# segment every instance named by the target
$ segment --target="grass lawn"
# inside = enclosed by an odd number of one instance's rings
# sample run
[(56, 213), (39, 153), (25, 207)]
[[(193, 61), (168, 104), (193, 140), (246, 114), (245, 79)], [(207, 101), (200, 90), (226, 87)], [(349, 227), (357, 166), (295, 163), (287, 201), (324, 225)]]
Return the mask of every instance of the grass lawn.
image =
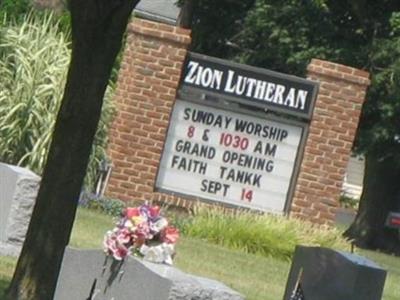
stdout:
[(245, 295), (247, 300), (277, 300), (283, 297), (287, 276), (291, 263), (249, 254), (244, 254), (239, 251), (230, 250), (223, 247), (205, 243), (203, 241), (191, 239), (182, 239), (177, 248), (177, 255), (175, 261), (175, 265), (182, 270), (191, 273), (219, 280), (234, 289)]
[[(198, 239), (182, 238), (178, 244), (175, 266), (187, 272), (220, 280), (229, 286), (245, 295), (247, 300), (277, 300), (282, 299), (290, 266), (289, 262), (248, 254), (207, 243)], [(111, 218), (88, 210), (80, 209), (76, 221), (71, 241), (71, 246), (82, 248), (100, 248), (105, 231), (113, 227)], [(400, 300), (400, 258), (390, 256), (374, 252), (360, 250), (358, 253), (371, 259), (389, 271), (386, 282), (383, 300)], [(0, 296), (10, 281), (15, 264), (15, 259), (0, 256)]]

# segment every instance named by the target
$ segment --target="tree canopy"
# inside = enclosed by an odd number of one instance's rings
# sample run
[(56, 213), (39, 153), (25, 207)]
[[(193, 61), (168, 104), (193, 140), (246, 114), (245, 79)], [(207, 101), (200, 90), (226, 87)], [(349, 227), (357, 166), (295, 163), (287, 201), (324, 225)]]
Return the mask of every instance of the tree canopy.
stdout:
[[(400, 211), (399, 196), (400, 190), (392, 179), (400, 173), (400, 96), (399, 91), (400, 59), (399, 55), (400, 37), (400, 2), (392, 0), (377, 1), (367, 0), (304, 0), (300, 1), (286, 0), (265, 0), (245, 1), (223, 0), (219, 1), (201, 0), (195, 10), (193, 26), (194, 50), (206, 54), (235, 60), (241, 62), (291, 74), (304, 75), (307, 65), (312, 58), (319, 58), (370, 71), (372, 81), (363, 110), (354, 150), (367, 156), (367, 165), (363, 193), (357, 220), (346, 234), (360, 246), (374, 248), (400, 253), (399, 239), (395, 230), (386, 228), (384, 224), (388, 211)], [(228, 17), (218, 10), (223, 7), (231, 7)]]
[[(369, 91), (355, 148), (362, 153), (370, 152), (383, 153), (396, 156), (400, 155), (398, 148), (400, 121), (398, 117), (400, 98), (398, 91), (400, 87), (398, 78), (400, 74), (399, 48), (400, 44), (400, 2), (392, 0), (380, 1), (360, 0), (356, 1), (344, 0), (305, 0), (301, 1), (253, 0), (240, 1), (230, 0), (217, 1), (201, 0), (196, 8), (193, 27), (194, 43), (194, 50), (206, 54), (229, 59), (274, 70), (297, 75), (304, 75), (307, 65), (312, 58), (320, 58), (366, 70), (371, 73), (372, 84)], [(226, 16), (220, 12), (222, 7), (231, 7)]]

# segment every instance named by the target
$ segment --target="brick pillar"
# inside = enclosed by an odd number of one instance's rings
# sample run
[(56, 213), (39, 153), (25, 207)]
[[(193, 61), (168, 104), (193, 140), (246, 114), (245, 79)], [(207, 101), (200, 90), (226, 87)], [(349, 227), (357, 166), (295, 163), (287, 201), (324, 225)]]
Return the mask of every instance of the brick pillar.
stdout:
[(191, 40), (190, 31), (170, 25), (135, 18), (128, 28), (128, 38), (120, 72), (114, 100), (117, 107), (117, 113), (111, 129), (108, 153), (114, 165), (106, 195), (127, 201), (132, 200), (167, 200), (170, 196), (154, 193), (155, 180), (169, 122), (169, 118), (175, 99), (183, 63)]
[(339, 199), (346, 169), (359, 120), (362, 105), (364, 101), (367, 88), (370, 82), (368, 73), (357, 69), (325, 61), (314, 59), (307, 68), (309, 79), (320, 82), (320, 88), (314, 111), (303, 159), (298, 178), (291, 209), (291, 215), (309, 220), (316, 223), (324, 224), (331, 224), (334, 219), (337, 208), (339, 204)]

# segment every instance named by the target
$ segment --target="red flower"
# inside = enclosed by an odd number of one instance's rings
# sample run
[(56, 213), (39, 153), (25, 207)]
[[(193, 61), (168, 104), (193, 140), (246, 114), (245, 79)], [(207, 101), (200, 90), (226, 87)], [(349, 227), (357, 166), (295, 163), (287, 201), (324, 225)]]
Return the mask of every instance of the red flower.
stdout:
[(179, 238), (179, 230), (174, 227), (170, 226), (168, 226), (162, 231), (161, 236), (162, 243), (163, 242), (170, 244), (175, 244)]
[(115, 249), (113, 249), (112, 253), (115, 259), (117, 260), (121, 260), (125, 258), (125, 257), (129, 255), (129, 253), (130, 253), (128, 248), (124, 246), (119, 244), (117, 248)]
[(129, 207), (127, 208), (126, 208), (125, 212), (125, 216), (130, 219), (133, 217), (136, 217), (140, 215), (140, 212), (138, 208), (134, 207), (135, 208)]
[(150, 216), (151, 218), (155, 218), (159, 216), (160, 212), (160, 207), (158, 206), (151, 206), (149, 210), (150, 212)]

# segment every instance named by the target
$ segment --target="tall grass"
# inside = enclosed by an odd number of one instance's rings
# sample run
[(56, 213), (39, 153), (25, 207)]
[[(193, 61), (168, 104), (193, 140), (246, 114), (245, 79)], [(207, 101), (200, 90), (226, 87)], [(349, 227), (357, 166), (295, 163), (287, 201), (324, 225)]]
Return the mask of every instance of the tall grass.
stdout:
[(299, 244), (310, 246), (319, 246), (340, 249), (348, 249), (348, 245), (342, 237), (340, 232), (334, 228), (322, 227), (294, 219), (289, 219), (281, 216), (258, 214), (244, 211), (228, 212), (218, 208), (210, 208), (200, 207), (195, 210), (194, 214), (190, 219), (178, 224), (184, 235), (191, 237), (203, 239), (216, 244), (235, 249), (264, 256), (277, 258), (285, 260), (289, 260), (292, 256), (296, 245)]
[[(0, 161), (27, 167), (40, 175), (45, 163), (58, 110), (62, 99), (70, 57), (70, 32), (60, 30), (57, 18), (52, 14), (40, 14), (30, 13), (21, 21), (2, 20), (0, 31), (0, 151)], [(105, 101), (103, 116), (97, 134), (89, 171), (90, 175), (88, 179), (89, 185), (93, 180), (96, 165), (105, 155), (105, 149), (107, 125), (111, 118), (112, 108), (109, 101)]]

